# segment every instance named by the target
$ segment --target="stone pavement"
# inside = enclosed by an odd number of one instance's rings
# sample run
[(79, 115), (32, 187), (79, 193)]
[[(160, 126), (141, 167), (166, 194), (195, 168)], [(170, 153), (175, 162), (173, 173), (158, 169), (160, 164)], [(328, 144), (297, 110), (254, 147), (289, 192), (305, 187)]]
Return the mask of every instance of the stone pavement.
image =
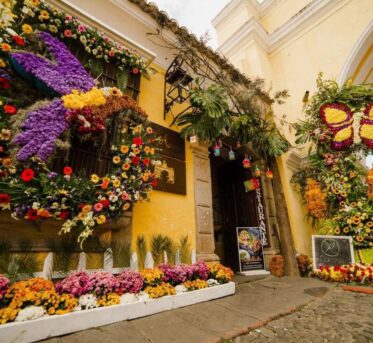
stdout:
[(270, 276), (264, 279), (252, 282), (238, 284), (235, 295), (212, 301), (177, 309), (130, 321), (126, 321), (47, 340), (48, 343), (92, 343), (117, 342), (140, 343), (148, 342), (155, 343), (191, 343), (220, 342), (222, 338), (232, 338), (264, 325), (269, 321), (282, 315), (287, 314), (315, 299), (323, 295), (335, 286), (315, 279), (286, 277), (280, 278)]
[(343, 291), (340, 287), (336, 287), (324, 297), (308, 304), (297, 312), (273, 321), (264, 326), (251, 331), (249, 334), (239, 337), (228, 342), (241, 343), (247, 343), (251, 342), (260, 343), (264, 342), (283, 343), (293, 343), (291, 342), (304, 343), (335, 342), (342, 343), (346, 342), (369, 343), (373, 343), (373, 295), (356, 293)]

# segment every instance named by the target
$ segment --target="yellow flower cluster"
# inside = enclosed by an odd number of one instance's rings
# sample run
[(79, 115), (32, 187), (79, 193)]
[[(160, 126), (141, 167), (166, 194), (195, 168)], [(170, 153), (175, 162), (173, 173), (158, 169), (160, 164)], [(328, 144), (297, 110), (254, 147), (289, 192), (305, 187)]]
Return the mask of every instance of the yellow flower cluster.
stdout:
[(162, 283), (156, 286), (148, 286), (145, 288), (145, 292), (149, 295), (149, 297), (153, 299), (158, 298), (169, 295), (174, 295), (176, 294), (176, 290), (175, 289), (171, 284), (167, 283)]
[(64, 314), (72, 311), (77, 304), (77, 299), (68, 294), (59, 295), (55, 290), (52, 282), (50, 281), (39, 278), (34, 278), (26, 281), (19, 281), (10, 287), (4, 297), (4, 302), (9, 304), (8, 306), (0, 310), (0, 323), (4, 324), (15, 319), (18, 313), (21, 309), (31, 305), (44, 307), (49, 315), (60, 314)]
[(104, 307), (109, 306), (120, 304), (120, 296), (116, 293), (110, 293), (104, 295), (97, 300), (97, 302), (100, 307)]
[(185, 288), (189, 291), (197, 290), (209, 287), (207, 281), (199, 279), (197, 279), (193, 281), (185, 281), (183, 284)]
[(73, 90), (71, 94), (66, 95), (62, 97), (63, 102), (65, 108), (72, 109), (82, 109), (88, 106), (98, 106), (106, 104), (106, 99), (101, 89), (94, 88), (89, 91), (85, 93), (82, 93), (77, 90)]
[(329, 107), (325, 109), (325, 120), (326, 120), (328, 124), (338, 124), (343, 122), (348, 119), (348, 114), (344, 111), (340, 109)]
[(368, 198), (372, 200), (373, 198), (373, 168), (372, 168), (368, 171), (367, 176), (367, 181), (369, 189), (368, 192)]
[(216, 280), (223, 283), (231, 281), (231, 280), (233, 276), (233, 271), (228, 267), (226, 267), (219, 263), (218, 263), (209, 264), (209, 266), (210, 272)]
[(308, 178), (307, 181), (307, 185), (305, 193), (305, 197), (308, 211), (313, 216), (317, 218), (322, 218), (326, 216), (327, 209), (326, 198), (326, 194), (322, 191), (319, 183), (316, 180)]
[(164, 278), (164, 273), (159, 269), (157, 268), (153, 268), (155, 269), (145, 269), (141, 271), (140, 272), (144, 280), (144, 284), (151, 286), (154, 286), (162, 282), (163, 276)]

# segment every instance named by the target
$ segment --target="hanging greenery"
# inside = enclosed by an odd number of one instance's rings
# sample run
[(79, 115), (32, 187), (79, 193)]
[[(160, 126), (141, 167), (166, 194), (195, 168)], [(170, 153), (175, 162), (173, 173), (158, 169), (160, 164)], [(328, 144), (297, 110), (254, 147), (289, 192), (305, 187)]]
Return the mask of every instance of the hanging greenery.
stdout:
[[(373, 138), (373, 130), (364, 128), (373, 117), (371, 110), (373, 98), (373, 89), (368, 85), (354, 85), (349, 81), (340, 87), (334, 80), (324, 80), (321, 73), (317, 80), (317, 91), (304, 109), (306, 119), (295, 124), (297, 144), (309, 143), (308, 164), (293, 175), (292, 179), (304, 201), (310, 216), (314, 221), (315, 226), (323, 233), (353, 236), (355, 246), (359, 248), (373, 247), (373, 208), (369, 193), (368, 185), (370, 181), (369, 175), (367, 185), (366, 178), (367, 172), (362, 163), (362, 158), (370, 153), (371, 149), (369, 141)], [(360, 127), (360, 135), (353, 133), (357, 123)]]

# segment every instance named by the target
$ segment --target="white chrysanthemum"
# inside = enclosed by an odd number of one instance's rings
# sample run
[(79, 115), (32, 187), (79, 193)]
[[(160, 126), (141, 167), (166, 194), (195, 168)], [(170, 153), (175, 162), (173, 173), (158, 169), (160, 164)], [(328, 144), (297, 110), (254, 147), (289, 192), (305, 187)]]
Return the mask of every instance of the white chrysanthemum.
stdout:
[(144, 302), (151, 300), (149, 296), (146, 292), (142, 291), (141, 291), (138, 296), (138, 300)]
[(134, 294), (130, 293), (126, 293), (122, 295), (120, 299), (121, 304), (128, 304), (133, 303), (139, 301), (138, 297)]
[(176, 294), (179, 294), (187, 292), (187, 288), (183, 285), (177, 285), (175, 288)]
[(17, 316), (15, 320), (17, 322), (21, 321), (34, 320), (42, 317), (46, 315), (46, 310), (41, 306), (28, 306), (20, 311)]
[(74, 311), (85, 310), (92, 309), (98, 307), (97, 298), (92, 294), (86, 294), (79, 297), (78, 304), (74, 309)]
[(213, 279), (208, 279), (207, 282), (209, 287), (218, 286), (219, 284), (219, 282), (217, 280)]

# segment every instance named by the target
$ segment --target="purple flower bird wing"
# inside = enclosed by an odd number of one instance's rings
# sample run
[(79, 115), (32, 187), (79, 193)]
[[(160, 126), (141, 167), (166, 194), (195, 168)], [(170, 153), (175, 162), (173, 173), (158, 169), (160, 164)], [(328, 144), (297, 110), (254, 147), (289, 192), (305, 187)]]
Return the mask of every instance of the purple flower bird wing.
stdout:
[(14, 138), (13, 143), (22, 146), (17, 155), (17, 157), (20, 161), (24, 161), (35, 155), (44, 161), (52, 154), (55, 148), (55, 143), (58, 137), (67, 129), (68, 125), (65, 118), (66, 109), (64, 107), (61, 99), (56, 99), (39, 108), (28, 113), (25, 121), (22, 126), (25, 131), (19, 134)]
[(70, 94), (73, 89), (77, 89), (81, 91), (88, 91), (95, 86), (94, 80), (89, 75), (79, 61), (67, 48), (63, 43), (46, 32), (40, 32), (39, 37), (43, 40), (52, 56), (55, 58), (55, 63), (41, 56), (26, 52), (17, 52), (11, 54), (11, 58), (15, 67), (21, 66), (24, 71), (42, 82), (48, 87), (60, 95)]

